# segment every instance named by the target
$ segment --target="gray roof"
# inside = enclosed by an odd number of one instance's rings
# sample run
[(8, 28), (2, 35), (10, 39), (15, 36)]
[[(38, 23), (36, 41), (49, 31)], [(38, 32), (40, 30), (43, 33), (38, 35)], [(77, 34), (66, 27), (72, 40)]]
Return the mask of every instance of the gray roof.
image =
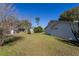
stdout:
[(55, 26), (60, 23), (75, 23), (76, 21), (71, 22), (73, 21), (61, 21), (51, 20), (45, 28), (45, 29), (50, 26), (50, 25)]

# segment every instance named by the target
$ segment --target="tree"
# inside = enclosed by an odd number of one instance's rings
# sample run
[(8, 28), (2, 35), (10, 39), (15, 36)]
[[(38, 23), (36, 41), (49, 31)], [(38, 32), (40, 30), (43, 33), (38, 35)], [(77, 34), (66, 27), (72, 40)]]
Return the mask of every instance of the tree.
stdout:
[(9, 32), (7, 31), (11, 31), (9, 30), (14, 26), (15, 22), (14, 23), (15, 18), (14, 13), (15, 15), (15, 8), (14, 4), (6, 3), (2, 3), (4, 4), (0, 4), (0, 45), (2, 45), (5, 39), (6, 40), (7, 39), (6, 34)]
[(79, 21), (79, 7), (75, 7), (77, 8), (73, 8), (67, 11), (66, 11), (60, 15), (60, 16), (59, 20), (62, 21), (77, 21), (75, 20)]
[(5, 4), (0, 4), (0, 20), (6, 20), (8, 16), (12, 15), (13, 14), (15, 9), (14, 4), (4, 3)]
[[(14, 26), (14, 22), (15, 24), (14, 20), (16, 20), (16, 17), (14, 16), (15, 14), (15, 10), (16, 12), (14, 4), (6, 3), (2, 3), (4, 4), (0, 4), (0, 27), (4, 29), (5, 29), (5, 31), (8, 30), (13, 26)], [(4, 32), (4, 31), (3, 31), (3, 32)]]
[(35, 20), (37, 24), (38, 27), (40, 19), (39, 17), (38, 17), (36, 17)]
[(21, 28), (27, 29), (29, 25), (29, 24), (28, 20), (20, 20), (20, 22), (18, 26)]
[(35, 33), (39, 33), (43, 32), (43, 28), (40, 26), (36, 27), (35, 26), (34, 31)]
[(31, 34), (30, 30), (32, 25), (30, 21), (28, 20), (20, 20), (17, 26), (18, 28), (22, 28), (28, 31), (26, 32), (29, 34)]
[(30, 28), (31, 30), (32, 25), (31, 21), (28, 21), (28, 34), (31, 34)]

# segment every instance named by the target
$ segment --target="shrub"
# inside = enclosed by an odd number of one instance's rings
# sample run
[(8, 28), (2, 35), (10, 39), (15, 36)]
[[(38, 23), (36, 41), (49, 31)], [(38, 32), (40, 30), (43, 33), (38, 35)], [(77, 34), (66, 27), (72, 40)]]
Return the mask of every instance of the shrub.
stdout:
[(3, 34), (3, 30), (4, 29), (0, 28), (0, 45), (2, 45), (4, 40), (3, 41), (4, 35)]
[(2, 46), (8, 43), (15, 41), (19, 39), (20, 39), (22, 38), (18, 36), (6, 35), (5, 35), (4, 31), (1, 27), (0, 30), (0, 46)]
[(2, 46), (9, 43), (16, 41), (20, 39), (22, 39), (22, 37), (16, 36), (5, 36), (1, 39), (3, 40), (0, 40), (0, 46)]
[(36, 27), (35, 26), (34, 31), (35, 33), (39, 33), (43, 32), (43, 28), (40, 26)]
[(18, 40), (21, 39), (22, 39), (22, 37), (16, 36), (6, 36), (6, 38), (3, 43), (3, 44), (7, 44)]

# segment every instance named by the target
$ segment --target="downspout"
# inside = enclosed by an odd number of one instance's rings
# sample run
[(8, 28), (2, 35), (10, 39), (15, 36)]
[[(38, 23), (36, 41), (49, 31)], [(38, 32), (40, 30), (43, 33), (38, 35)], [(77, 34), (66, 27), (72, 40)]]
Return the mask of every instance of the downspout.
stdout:
[(79, 32), (79, 21), (78, 23), (78, 34)]

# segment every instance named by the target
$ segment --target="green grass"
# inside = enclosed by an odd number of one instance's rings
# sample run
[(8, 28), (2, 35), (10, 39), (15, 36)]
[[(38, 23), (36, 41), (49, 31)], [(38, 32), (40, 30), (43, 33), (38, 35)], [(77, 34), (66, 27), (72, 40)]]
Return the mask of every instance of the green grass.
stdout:
[(61, 39), (53, 36), (49, 36), (42, 33), (30, 34), (23, 33), (19, 33), (19, 34), (14, 35), (17, 36), (15, 35), (20, 36), (24, 38), (20, 38), (22, 39), (15, 42), (12, 42), (3, 46), (0, 46), (0, 55), (4, 56), (2, 55), (9, 56), (7, 55), (14, 56), (12, 55), (17, 56), (21, 56), (28, 55), (26, 56), (31, 55), (29, 56), (36, 55), (42, 55), (40, 56), (46, 55), (47, 56), (52, 55), (50, 56), (55, 55), (79, 55), (79, 47), (69, 44), (66, 43), (58, 40), (59, 39)]

